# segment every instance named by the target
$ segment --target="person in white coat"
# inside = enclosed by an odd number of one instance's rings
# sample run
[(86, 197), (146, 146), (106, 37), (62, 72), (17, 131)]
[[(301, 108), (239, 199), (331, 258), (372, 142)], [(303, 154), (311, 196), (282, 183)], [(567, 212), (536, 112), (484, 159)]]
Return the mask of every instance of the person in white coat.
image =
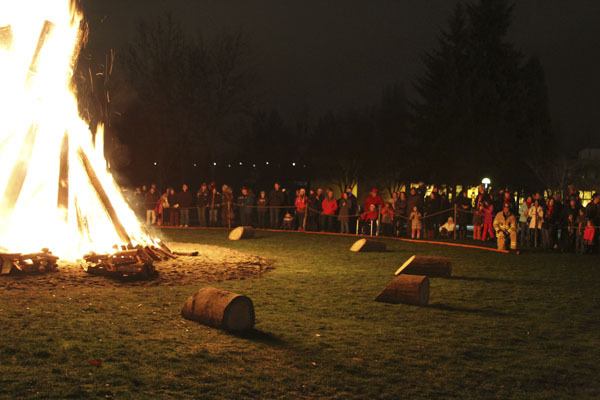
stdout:
[(532, 206), (529, 209), (529, 215), (530, 219), (529, 226), (530, 235), (533, 236), (533, 240), (530, 239), (534, 247), (538, 247), (538, 243), (543, 222), (544, 211), (542, 207), (537, 199), (535, 199)]

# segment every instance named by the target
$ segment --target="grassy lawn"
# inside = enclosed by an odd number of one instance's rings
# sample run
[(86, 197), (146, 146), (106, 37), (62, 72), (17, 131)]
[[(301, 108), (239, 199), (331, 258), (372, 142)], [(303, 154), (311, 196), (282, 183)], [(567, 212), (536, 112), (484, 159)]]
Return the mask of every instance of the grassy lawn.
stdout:
[[(249, 295), (255, 303), (258, 332), (248, 337), (238, 337), (182, 319), (179, 313), (184, 300), (205, 282), (192, 286), (54, 289), (4, 290), (0, 293), (0, 398), (389, 398), (522, 398), (527, 399), (596, 398), (600, 396), (600, 265), (599, 257), (552, 254), (501, 255), (489, 252), (390, 241), (387, 253), (355, 254), (348, 252), (353, 238), (283, 233), (261, 233), (256, 240), (228, 242), (224, 231), (168, 231), (172, 240), (218, 245), (269, 258), (276, 269), (261, 278), (220, 282), (213, 285)], [(382, 304), (372, 301), (400, 264), (413, 253), (450, 256), (454, 263), (454, 279), (431, 279), (430, 307)]]

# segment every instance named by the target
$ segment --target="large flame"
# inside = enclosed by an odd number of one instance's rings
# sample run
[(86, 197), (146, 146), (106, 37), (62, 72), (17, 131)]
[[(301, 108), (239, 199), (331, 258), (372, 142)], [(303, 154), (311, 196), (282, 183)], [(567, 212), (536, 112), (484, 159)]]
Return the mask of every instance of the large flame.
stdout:
[[(70, 0), (0, 0), (0, 247), (3, 251), (18, 252), (35, 252), (47, 247), (62, 258), (76, 259), (91, 251), (100, 252), (111, 252), (115, 245), (138, 244), (152, 244), (151, 240), (128, 205), (108, 170), (101, 145), (95, 147), (87, 123), (79, 116), (76, 97), (71, 87), (74, 63), (79, 49), (82, 16)], [(96, 141), (102, 144), (102, 132), (98, 132)]]

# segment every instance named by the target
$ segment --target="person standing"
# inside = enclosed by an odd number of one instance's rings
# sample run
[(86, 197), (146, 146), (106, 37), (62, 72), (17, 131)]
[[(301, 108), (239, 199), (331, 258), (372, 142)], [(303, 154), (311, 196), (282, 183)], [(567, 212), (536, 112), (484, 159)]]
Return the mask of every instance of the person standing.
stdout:
[(282, 191), (279, 183), (275, 181), (273, 188), (269, 194), (268, 199), (269, 208), (270, 224), (271, 229), (279, 229), (281, 226), (281, 211), (285, 203), (285, 193)]
[(488, 202), (489, 201), (484, 201), (483, 204), (484, 205), (483, 210), (484, 213), (483, 218), (483, 230), (481, 240), (485, 241), (489, 238), (493, 239), (494, 237), (493, 223), (494, 217), (493, 213), (494, 209), (493, 205)]
[(204, 181), (201, 185), (196, 195), (196, 202), (198, 218), (198, 222), (201, 227), (207, 227), (207, 211), (210, 199), (210, 193), (207, 185)]
[(339, 200), (338, 205), (338, 220), (340, 224), (340, 233), (345, 234), (350, 233), (349, 226), (349, 217), (351, 206), (351, 200), (350, 200), (347, 192), (344, 192)]
[(267, 228), (267, 223), (268, 203), (265, 191), (260, 191), (257, 201), (257, 205), (258, 227), (260, 228)]
[(252, 226), (252, 220), (253, 208), (255, 200), (253, 194), (248, 187), (244, 186), (241, 190), (241, 194), (238, 198), (238, 203), (240, 211), (240, 221), (242, 226)]
[(519, 206), (519, 244), (521, 248), (527, 247), (529, 244), (529, 223), (530, 215), (529, 210), (532, 205), (532, 197), (528, 196)]
[(170, 187), (168, 197), (168, 202), (170, 206), (168, 210), (169, 218), (169, 225), (175, 227), (179, 225), (179, 206), (178, 197), (174, 189)]
[(147, 192), (145, 196), (146, 221), (146, 225), (150, 226), (155, 224), (157, 220), (156, 211), (157, 205), (160, 197), (155, 188), (151, 187)]
[(467, 227), (470, 220), (472, 219), (471, 214), (472, 204), (469, 198), (465, 189), (462, 189), (459, 193), (456, 200), (457, 214), (457, 220), (456, 222), (459, 228), (457, 232), (459, 239), (466, 239), (467, 235)]
[(230, 228), (234, 222), (234, 212), (233, 207), (234, 197), (232, 189), (227, 185), (225, 183), (222, 187), (222, 198), (221, 217), (223, 226)]
[(189, 188), (187, 184), (182, 184), (182, 191), (178, 195), (178, 200), (180, 216), (180, 227), (189, 227), (190, 221), (190, 210), (192, 206), (193, 200), (192, 194), (190, 193)]
[(307, 209), (308, 201), (306, 194), (306, 189), (302, 188), (298, 190), (298, 194), (295, 199), (294, 203), (295, 209), (295, 213), (297, 229), (301, 231), (305, 230), (306, 213)]
[(350, 233), (356, 233), (356, 224), (358, 217), (358, 200), (354, 194), (352, 186), (347, 186), (345, 191), (347, 198), (348, 203), (349, 201), (349, 207), (348, 211), (349, 215), (348, 221), (349, 225)]
[(218, 191), (215, 184), (211, 182), (210, 200), (208, 208), (209, 214), (209, 226), (214, 227), (219, 226), (219, 214), (222, 204), (222, 195)]
[(530, 236), (533, 236), (533, 238), (530, 237), (530, 242), (534, 248), (538, 247), (540, 239), (540, 234), (542, 227), (544, 219), (544, 212), (543, 208), (540, 204), (539, 200), (534, 198), (533, 204), (529, 209), (529, 228)]
[(334, 232), (335, 218), (338, 207), (337, 201), (334, 197), (332, 189), (328, 189), (326, 198), (322, 202), (322, 214), (324, 222), (323, 230), (327, 232)]

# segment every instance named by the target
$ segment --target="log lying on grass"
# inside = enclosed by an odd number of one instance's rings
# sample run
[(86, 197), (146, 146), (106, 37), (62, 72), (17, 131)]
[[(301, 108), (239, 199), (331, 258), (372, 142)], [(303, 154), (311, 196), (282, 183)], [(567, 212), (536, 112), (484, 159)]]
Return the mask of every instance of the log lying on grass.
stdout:
[(255, 234), (255, 231), (253, 227), (249, 226), (241, 226), (232, 230), (229, 234), (229, 240), (237, 241), (237, 240), (253, 238)]
[(253, 328), (255, 323), (255, 315), (252, 301), (248, 297), (227, 291), (211, 287), (207, 287), (201, 289), (186, 300), (181, 312), (183, 317), (189, 320), (196, 321), (209, 326), (219, 328), (233, 332), (240, 332), (247, 331)]
[(427, 276), (409, 275), (400, 275), (395, 277), (376, 298), (375, 301), (396, 304), (401, 303), (422, 306), (427, 306), (429, 299), (429, 280)]
[(351, 246), (350, 251), (355, 252), (382, 252), (386, 250), (386, 242), (377, 241), (363, 238), (358, 240)]
[(415, 255), (410, 258), (396, 271), (395, 275), (402, 273), (417, 275), (424, 275), (430, 277), (451, 277), (452, 273), (452, 267), (451, 260), (445, 257), (421, 256)]

